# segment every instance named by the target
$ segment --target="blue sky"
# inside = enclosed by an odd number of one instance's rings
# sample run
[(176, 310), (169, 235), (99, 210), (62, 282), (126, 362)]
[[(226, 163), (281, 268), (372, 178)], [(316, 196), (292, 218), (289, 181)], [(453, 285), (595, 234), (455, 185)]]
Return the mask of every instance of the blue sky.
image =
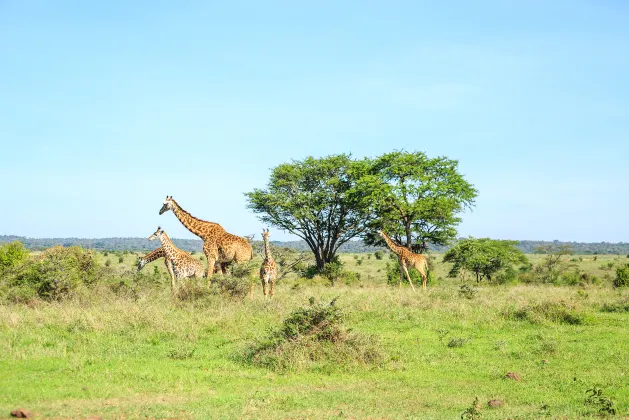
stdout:
[[(292, 159), (346, 152), (358, 157), (375, 156), (395, 149), (418, 150), (459, 160), (462, 173), (480, 192), (475, 209), (464, 215), (459, 234), (498, 238), (591, 241), (629, 241), (627, 210), (629, 203), (629, 3), (622, 1), (523, 1), (364, 1), (320, 1), (308, 6), (292, 1), (172, 2), (162, 1), (106, 2), (1, 0), (0, 7), (0, 170), (3, 198), (0, 208), (0, 234), (51, 237), (149, 236), (159, 223), (173, 237), (193, 238), (171, 214), (157, 215), (165, 195), (170, 194), (195, 216), (218, 222), (235, 234), (259, 233), (263, 225), (247, 210), (243, 193), (265, 185), (272, 167)], [(291, 236), (275, 231), (273, 239), (287, 239)]]

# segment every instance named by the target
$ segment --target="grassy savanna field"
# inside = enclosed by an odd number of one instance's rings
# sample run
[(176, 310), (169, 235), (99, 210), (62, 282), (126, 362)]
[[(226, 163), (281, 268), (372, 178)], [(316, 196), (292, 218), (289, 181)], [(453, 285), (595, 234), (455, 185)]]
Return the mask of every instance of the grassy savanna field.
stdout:
[[(625, 264), (626, 256), (571, 257), (580, 268), (601, 278), (600, 284), (583, 286), (523, 285), (502, 286), (481, 284), (473, 300), (458, 294), (462, 280), (445, 277), (449, 267), (436, 254), (435, 283), (426, 291), (412, 292), (408, 286), (401, 289), (386, 285), (387, 254), (381, 261), (362, 253), (363, 261), (359, 266), (352, 254), (340, 254), (345, 268), (360, 273), (360, 282), (348, 286), (340, 282), (331, 288), (322, 281), (288, 277), (279, 282), (274, 300), (264, 299), (257, 282), (254, 299), (209, 295), (185, 301), (171, 299), (162, 259), (146, 266), (143, 271), (151, 273), (155, 265), (161, 274), (153, 284), (140, 284), (130, 293), (114, 292), (110, 286), (94, 285), (61, 302), (33, 301), (27, 304), (3, 303), (0, 308), (0, 413), (3, 417), (20, 405), (45, 417), (78, 418), (97, 415), (107, 418), (458, 418), (478, 396), (483, 418), (573, 418), (599, 415), (599, 406), (584, 404), (587, 389), (597, 386), (613, 400), (619, 416), (629, 417), (629, 290), (613, 288), (603, 277), (609, 272), (606, 263)], [(375, 363), (333, 363), (324, 359), (281, 371), (245, 362), (243, 354), (247, 346), (274, 330), (296, 309), (308, 306), (311, 296), (317, 302), (328, 302), (338, 296), (336, 303), (346, 314), (345, 325), (357, 333), (373, 337), (382, 358)], [(120, 264), (116, 255), (98, 256), (119, 271), (134, 270), (137, 256), (127, 253)], [(490, 399), (501, 399), (505, 405), (493, 409), (486, 406)], [(507, 371), (519, 374), (521, 381), (504, 378)], [(534, 263), (541, 257), (529, 256)]]

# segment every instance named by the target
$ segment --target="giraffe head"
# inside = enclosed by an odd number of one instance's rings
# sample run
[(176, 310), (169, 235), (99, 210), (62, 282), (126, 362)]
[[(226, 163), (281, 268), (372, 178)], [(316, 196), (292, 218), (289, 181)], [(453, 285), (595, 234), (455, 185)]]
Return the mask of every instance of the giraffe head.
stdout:
[(262, 233), (262, 237), (263, 241), (267, 241), (269, 236), (271, 235), (268, 228), (265, 230), (263, 229)]
[(172, 198), (172, 196), (166, 196), (166, 198), (161, 209), (160, 208), (159, 214), (161, 215), (167, 211), (169, 210), (173, 210), (174, 206), (174, 201)]
[(160, 239), (164, 232), (161, 228), (161, 227), (158, 226), (157, 230), (147, 239), (150, 240)]
[(379, 229), (376, 231), (378, 235), (384, 238), (384, 231), (383, 233), (382, 229)]
[(137, 269), (138, 271), (142, 270), (142, 269), (146, 264), (146, 259), (145, 261), (144, 257), (139, 257)]

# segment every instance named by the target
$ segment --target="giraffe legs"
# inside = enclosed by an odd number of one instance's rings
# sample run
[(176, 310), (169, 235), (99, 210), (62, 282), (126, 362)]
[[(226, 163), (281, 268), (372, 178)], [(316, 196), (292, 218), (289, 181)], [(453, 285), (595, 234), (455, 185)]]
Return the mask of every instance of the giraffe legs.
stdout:
[(416, 292), (416, 291), (410, 277), (406, 264), (404, 263), (402, 267), (409, 282), (414, 292)]
[(400, 275), (399, 288), (401, 290), (403, 282), (404, 271), (403, 266), (404, 264), (402, 259), (398, 254), (398, 259), (400, 271)]
[(167, 268), (171, 281), (171, 291), (174, 296), (176, 293), (176, 279), (172, 265), (172, 261), (165, 259), (165, 264)]
[(208, 278), (208, 285), (210, 281), (211, 277), (214, 272), (216, 262), (218, 258), (218, 248), (214, 245), (210, 245), (204, 244), (203, 249), (205, 255), (207, 260), (208, 265), (206, 270), (205, 277)]
[(276, 280), (274, 276), (270, 278), (270, 292), (269, 292), (271, 299), (274, 295), (275, 280)]

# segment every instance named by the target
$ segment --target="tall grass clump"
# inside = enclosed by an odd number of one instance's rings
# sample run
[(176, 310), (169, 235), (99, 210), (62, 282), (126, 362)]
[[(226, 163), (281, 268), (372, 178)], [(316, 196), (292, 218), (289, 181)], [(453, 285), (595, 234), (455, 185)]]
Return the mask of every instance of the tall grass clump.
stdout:
[(507, 310), (505, 314), (507, 318), (519, 320), (528, 321), (534, 324), (541, 324), (545, 322), (549, 322), (573, 325), (579, 325), (585, 323), (585, 318), (584, 314), (580, 312), (572, 305), (564, 301), (546, 301), (539, 303), (528, 305), (519, 309), (511, 310)]
[(384, 361), (384, 354), (375, 338), (350, 331), (345, 325), (346, 313), (333, 301), (328, 304), (311, 304), (293, 311), (282, 323), (280, 327), (272, 331), (265, 337), (252, 343), (246, 348), (242, 356), (243, 362), (277, 371), (286, 371), (312, 368), (335, 369), (359, 365), (378, 366)]

